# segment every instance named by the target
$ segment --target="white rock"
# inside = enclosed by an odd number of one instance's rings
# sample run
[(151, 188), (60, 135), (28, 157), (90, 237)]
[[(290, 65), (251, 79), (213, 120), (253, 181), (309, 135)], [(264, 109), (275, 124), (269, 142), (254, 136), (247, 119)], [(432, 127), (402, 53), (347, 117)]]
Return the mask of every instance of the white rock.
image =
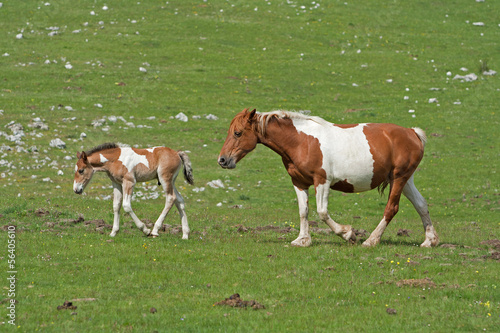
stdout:
[(458, 74), (452, 79), (454, 80), (458, 79), (460, 80), (464, 80), (465, 82), (469, 82), (477, 80), (477, 75), (473, 73), (471, 73), (464, 76), (458, 75)]
[(143, 67), (141, 67), (140, 66), (139, 71), (142, 72), (146, 73), (147, 71), (147, 69)]
[(207, 185), (213, 188), (223, 188), (225, 187), (223, 183), (220, 179), (218, 179), (207, 183)]
[(65, 174), (64, 173), (62, 170), (58, 170), (57, 175), (61, 176)]
[(65, 64), (65, 68), (68, 69), (72, 69), (73, 67), (69, 62)]
[(222, 202), (219, 202), (219, 204), (218, 202), (216, 206), (218, 207), (222, 207)]
[(62, 149), (66, 148), (66, 146), (65, 142), (58, 138), (50, 141), (50, 147), (52, 147)]
[(427, 101), (430, 103), (438, 103), (438, 102), (437, 98), (431, 98)]
[(206, 116), (206, 119), (209, 120), (216, 120), (220, 119), (216, 116), (212, 114), (210, 114)]
[(175, 119), (179, 120), (183, 122), (187, 122), (188, 121), (188, 117), (183, 113), (181, 112), (175, 116)]
[(23, 34), (21, 33), (20, 33), (16, 35), (16, 39), (22, 39), (23, 38)]
[(472, 24), (475, 26), (484, 26), (486, 25), (482, 22), (473, 22)]
[(487, 70), (489, 71), (485, 71), (484, 70), (483, 75), (488, 76), (492, 76), (497, 74), (497, 72), (493, 70)]
[(80, 138), (86, 138), (87, 137), (86, 133), (83, 132), (80, 134)]

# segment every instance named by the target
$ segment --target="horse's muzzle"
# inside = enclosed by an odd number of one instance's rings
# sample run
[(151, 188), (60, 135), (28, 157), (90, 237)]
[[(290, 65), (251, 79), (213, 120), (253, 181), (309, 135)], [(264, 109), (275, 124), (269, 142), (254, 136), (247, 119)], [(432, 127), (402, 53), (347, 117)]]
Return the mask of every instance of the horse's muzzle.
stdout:
[(236, 167), (236, 163), (235, 163), (233, 158), (225, 158), (224, 156), (220, 156), (222, 157), (219, 157), (218, 162), (221, 167), (227, 169), (233, 169)]
[(81, 195), (83, 193), (83, 189), (76, 189), (73, 191), (77, 194)]

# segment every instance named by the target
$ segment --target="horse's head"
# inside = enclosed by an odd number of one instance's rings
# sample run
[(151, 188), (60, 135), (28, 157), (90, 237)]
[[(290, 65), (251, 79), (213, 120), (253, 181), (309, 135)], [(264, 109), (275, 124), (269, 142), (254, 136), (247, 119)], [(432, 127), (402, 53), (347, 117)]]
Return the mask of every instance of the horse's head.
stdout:
[(221, 150), (218, 160), (219, 165), (223, 168), (231, 169), (236, 167), (236, 163), (240, 160), (256, 147), (258, 140), (256, 128), (257, 121), (256, 110), (248, 111), (250, 110), (246, 109), (236, 115), (232, 121), (229, 128), (227, 137)]
[(82, 194), (85, 188), (92, 178), (94, 171), (94, 169), (88, 160), (87, 156), (85, 152), (80, 152), (82, 153), (77, 153), (78, 160), (76, 164), (75, 169), (74, 182), (73, 189), (76, 194)]

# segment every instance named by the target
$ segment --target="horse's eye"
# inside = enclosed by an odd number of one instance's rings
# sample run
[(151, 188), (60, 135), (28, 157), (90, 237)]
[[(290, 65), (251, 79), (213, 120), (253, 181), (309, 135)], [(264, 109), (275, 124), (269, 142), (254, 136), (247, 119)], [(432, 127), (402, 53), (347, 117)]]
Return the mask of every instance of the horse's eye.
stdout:
[(240, 136), (241, 138), (242, 132), (240, 131), (236, 131), (235, 130), (234, 135), (239, 138)]
[(80, 169), (78, 170), (79, 174), (83, 174), (84, 173), (84, 169)]

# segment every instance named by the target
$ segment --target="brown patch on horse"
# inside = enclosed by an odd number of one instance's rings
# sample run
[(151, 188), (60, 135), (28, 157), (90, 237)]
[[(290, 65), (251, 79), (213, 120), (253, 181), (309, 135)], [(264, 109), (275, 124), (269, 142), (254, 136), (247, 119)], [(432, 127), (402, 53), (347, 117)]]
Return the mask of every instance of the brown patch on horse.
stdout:
[(353, 128), (357, 126), (359, 126), (359, 124), (333, 124), (334, 126), (344, 129)]
[(336, 182), (336, 183), (331, 186), (332, 189), (343, 192), (350, 193), (354, 193), (354, 186), (348, 182), (347, 183), (347, 179), (344, 179), (346, 180)]
[[(322, 167), (323, 155), (320, 148), (320, 144), (318, 139), (297, 130), (293, 125), (293, 121), (288, 118), (277, 118), (273, 116), (268, 122), (266, 126), (266, 135), (260, 138), (261, 143), (267, 146), (277, 153), (281, 155), (284, 166), (292, 179), (292, 183), (303, 190), (313, 185), (325, 184), (326, 180), (326, 172)], [(266, 140), (267, 134), (271, 137), (278, 136), (284, 138), (279, 147), (275, 142)]]

